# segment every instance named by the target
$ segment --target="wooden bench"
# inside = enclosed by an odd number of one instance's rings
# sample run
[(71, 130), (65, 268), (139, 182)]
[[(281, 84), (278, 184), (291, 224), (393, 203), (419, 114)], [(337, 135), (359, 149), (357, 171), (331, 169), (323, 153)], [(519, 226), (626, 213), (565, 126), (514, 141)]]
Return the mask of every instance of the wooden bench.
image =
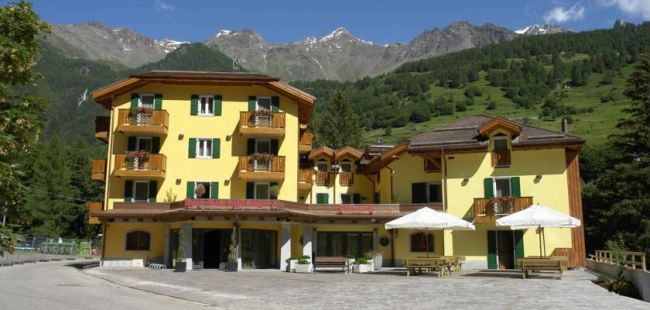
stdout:
[(523, 279), (525, 279), (529, 276), (529, 272), (533, 272), (543, 270), (548, 270), (555, 271), (559, 272), (559, 279), (562, 279), (563, 273), (567, 268), (568, 263), (568, 259), (565, 257), (531, 257), (529, 258), (522, 258), (517, 261), (518, 266), (522, 269)]
[(407, 277), (412, 274), (416, 275), (421, 274), (426, 271), (436, 271), (439, 278), (449, 271), (450, 262), (448, 258), (410, 258), (405, 260), (405, 265), (407, 273), (406, 272)]
[(348, 261), (346, 258), (342, 257), (319, 257), (317, 256), (314, 261), (314, 270), (317, 270), (319, 268), (326, 267), (330, 267), (341, 268), (343, 272), (349, 271)]

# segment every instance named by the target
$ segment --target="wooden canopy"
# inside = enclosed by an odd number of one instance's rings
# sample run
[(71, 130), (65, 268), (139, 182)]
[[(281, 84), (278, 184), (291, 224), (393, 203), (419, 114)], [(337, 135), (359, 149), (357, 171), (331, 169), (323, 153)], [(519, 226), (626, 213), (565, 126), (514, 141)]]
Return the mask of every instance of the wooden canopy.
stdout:
[(486, 136), (490, 133), (497, 129), (503, 129), (508, 131), (512, 133), (512, 136), (516, 136), (521, 133), (522, 127), (518, 124), (504, 118), (499, 117), (495, 117), (478, 128), (479, 135)]

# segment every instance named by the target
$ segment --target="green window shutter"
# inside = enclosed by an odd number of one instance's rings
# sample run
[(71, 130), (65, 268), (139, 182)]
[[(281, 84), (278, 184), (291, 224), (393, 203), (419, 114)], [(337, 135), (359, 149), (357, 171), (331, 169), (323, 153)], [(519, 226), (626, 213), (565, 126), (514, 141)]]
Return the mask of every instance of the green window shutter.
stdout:
[(133, 198), (133, 181), (129, 180), (126, 180), (124, 184), (124, 201), (125, 203), (129, 203), (132, 202)]
[(494, 194), (493, 179), (491, 178), (485, 178), (484, 181), (484, 198), (494, 198)]
[(512, 196), (515, 197), (521, 197), (520, 182), (520, 178), (518, 177), (512, 177), (510, 181), (511, 181)]
[(425, 203), (427, 202), (426, 189), (426, 183), (412, 183), (412, 203)]
[(212, 158), (220, 158), (220, 139), (216, 138), (215, 137), (212, 141)]
[(199, 96), (197, 95), (191, 95), (191, 110), (190, 108), (191, 115), (198, 115), (198, 108)]
[(278, 155), (279, 147), (279, 141), (276, 139), (272, 139), (271, 142), (271, 152), (272, 154), (277, 156)]
[(186, 198), (191, 199), (195, 198), (194, 197), (194, 192), (195, 182), (189, 181), (187, 183), (187, 187)]
[(329, 197), (328, 193), (318, 193), (316, 196), (317, 204), (328, 204), (329, 200)]
[(134, 151), (136, 150), (136, 146), (137, 138), (133, 136), (129, 136), (131, 137), (128, 137), (127, 151)]
[(356, 204), (360, 204), (361, 202), (361, 195), (358, 193), (354, 193), (353, 196), (353, 203)]
[(497, 235), (496, 231), (489, 231), (487, 232), (488, 244), (488, 254), (487, 258), (488, 262), (488, 269), (498, 269), (497, 258)]
[(271, 101), (272, 107), (272, 112), (279, 112), (279, 109), (280, 101), (279, 97), (275, 96), (272, 97), (272, 103)]
[(152, 138), (152, 142), (151, 153), (154, 154), (159, 154), (160, 150), (160, 137), (154, 137)]
[(222, 115), (222, 96), (220, 95), (215, 95), (214, 98), (214, 102), (213, 115), (218, 116)]
[(251, 112), (255, 111), (256, 109), (256, 105), (257, 97), (255, 96), (249, 96), (248, 105), (248, 111)]
[(255, 184), (252, 182), (247, 182), (246, 185), (246, 199), (254, 199)]
[(255, 139), (248, 139), (247, 142), (247, 155), (251, 155), (255, 153)]
[(131, 96), (131, 108), (137, 108), (139, 103), (139, 94), (135, 93), (132, 93)]
[(149, 185), (148, 202), (150, 203), (154, 203), (156, 202), (157, 188), (157, 181), (149, 181)]
[(219, 183), (217, 182), (211, 182), (211, 189), (210, 198), (213, 199), (218, 199), (219, 185)]
[(196, 147), (197, 139), (195, 138), (191, 138), (189, 139), (188, 154), (188, 158), (196, 158)]
[(162, 106), (163, 98), (162, 94), (158, 93), (154, 95), (154, 109), (157, 110), (162, 110)]
[(523, 235), (523, 231), (519, 230), (516, 230), (512, 233), (514, 233), (515, 251), (515, 257), (516, 259), (520, 259), (524, 257), (524, 246)]

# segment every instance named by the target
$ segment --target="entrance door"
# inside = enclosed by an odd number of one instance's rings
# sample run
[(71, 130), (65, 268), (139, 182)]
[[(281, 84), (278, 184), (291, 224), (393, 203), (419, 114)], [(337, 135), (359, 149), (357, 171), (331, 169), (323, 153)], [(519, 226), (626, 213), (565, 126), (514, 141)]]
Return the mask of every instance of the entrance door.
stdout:
[(514, 256), (513, 233), (510, 231), (497, 231), (497, 242), (498, 264), (498, 269), (514, 269)]
[(277, 247), (276, 231), (264, 230), (241, 229), (241, 233), (242, 267), (248, 269), (260, 269), (277, 268), (277, 255), (276, 251)]
[(204, 268), (218, 268), (221, 261), (220, 258), (222, 250), (221, 239), (221, 231), (209, 231), (204, 234), (204, 249), (203, 254)]

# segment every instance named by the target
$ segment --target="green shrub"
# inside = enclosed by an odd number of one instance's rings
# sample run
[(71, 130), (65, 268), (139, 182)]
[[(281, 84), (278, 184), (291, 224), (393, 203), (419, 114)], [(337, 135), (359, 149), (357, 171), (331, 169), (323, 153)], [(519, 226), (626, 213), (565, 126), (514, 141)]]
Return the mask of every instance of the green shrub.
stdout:
[(355, 259), (354, 264), (360, 265), (363, 264), (367, 264), (369, 263), (367, 258), (365, 257), (358, 257), (360, 258), (356, 258), (356, 261)]
[(297, 262), (297, 264), (303, 265), (308, 264), (310, 264), (310, 260), (308, 259), (307, 259), (301, 258), (303, 259), (299, 259)]

